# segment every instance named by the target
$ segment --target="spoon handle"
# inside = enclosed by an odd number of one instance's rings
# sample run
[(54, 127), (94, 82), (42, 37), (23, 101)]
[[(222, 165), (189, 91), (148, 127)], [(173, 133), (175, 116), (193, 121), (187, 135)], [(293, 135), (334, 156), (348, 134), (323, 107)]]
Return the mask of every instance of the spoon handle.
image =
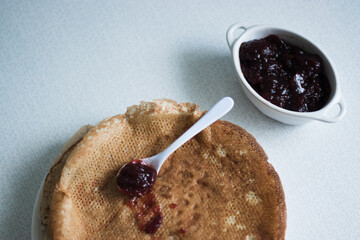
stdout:
[(230, 111), (234, 104), (233, 99), (229, 97), (225, 97), (219, 101), (202, 117), (190, 128), (166, 149), (162, 152), (157, 155), (160, 160), (153, 164), (158, 173), (160, 169), (165, 160), (176, 150), (186, 142), (194, 136), (223, 116)]

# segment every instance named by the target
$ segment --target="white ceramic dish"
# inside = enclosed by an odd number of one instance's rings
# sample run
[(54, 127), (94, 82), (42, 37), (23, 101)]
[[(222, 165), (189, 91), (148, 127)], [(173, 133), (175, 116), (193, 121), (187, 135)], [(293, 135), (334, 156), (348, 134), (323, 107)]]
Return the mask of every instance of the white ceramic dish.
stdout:
[(32, 221), (31, 228), (31, 239), (34, 240), (40, 240), (44, 239), (44, 228), (41, 222), (40, 211), (40, 207), (43, 194), (44, 181), (42, 181), (42, 183), (40, 187), (36, 196), (35, 205), (33, 211)]
[[(281, 122), (292, 125), (300, 125), (308, 123), (313, 120), (317, 120), (330, 123), (339, 121), (345, 114), (346, 110), (344, 102), (341, 96), (339, 83), (336, 76), (335, 70), (329, 60), (321, 50), (314, 44), (300, 35), (284, 29), (266, 26), (253, 26), (248, 28), (238, 23), (231, 26), (227, 32), (227, 41), (232, 54), (233, 62), (242, 87), (246, 95), (249, 99), (261, 112), (270, 117)], [(276, 34), (289, 43), (297, 46), (309, 52), (319, 55), (322, 59), (325, 73), (329, 80), (332, 89), (330, 97), (326, 105), (320, 110), (312, 112), (297, 112), (284, 109), (273, 104), (261, 97), (250, 85), (246, 80), (241, 70), (240, 64), (239, 53), (240, 47), (243, 42), (249, 41), (266, 37), (271, 34)], [(331, 110), (337, 106), (339, 106), (339, 110), (335, 115)], [(239, 36), (238, 31), (242, 31)]]

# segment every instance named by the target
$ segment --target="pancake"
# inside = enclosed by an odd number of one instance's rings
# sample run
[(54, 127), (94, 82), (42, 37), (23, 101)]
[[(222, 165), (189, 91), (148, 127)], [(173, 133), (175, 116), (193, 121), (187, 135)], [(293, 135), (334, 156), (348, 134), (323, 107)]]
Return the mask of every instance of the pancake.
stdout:
[(152, 102), (145, 102), (128, 108), (126, 113), (106, 119), (93, 127), (83, 130), (82, 134), (64, 153), (60, 159), (51, 169), (46, 179), (41, 210), (42, 220), (51, 239), (248, 239), (284, 239), (286, 224), (286, 210), (283, 190), (278, 176), (271, 164), (267, 162), (267, 157), (261, 146), (256, 142), (255, 138), (240, 127), (229, 122), (218, 120), (186, 143), (170, 156), (161, 169), (153, 189), (154, 194), (161, 207), (163, 223), (155, 234), (147, 234), (139, 229), (135, 217), (128, 204), (130, 198), (119, 191), (116, 184), (116, 175), (121, 166), (132, 160), (149, 157), (161, 152), (198, 120), (205, 112), (199, 111), (197, 105), (189, 103), (178, 104), (171, 100), (156, 100)]

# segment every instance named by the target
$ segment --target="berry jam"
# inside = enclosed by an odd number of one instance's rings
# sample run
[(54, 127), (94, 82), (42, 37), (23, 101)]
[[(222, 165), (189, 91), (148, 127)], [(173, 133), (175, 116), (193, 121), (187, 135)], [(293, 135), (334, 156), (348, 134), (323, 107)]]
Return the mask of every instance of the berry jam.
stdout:
[(270, 102), (282, 108), (294, 111), (303, 112), (309, 112), (319, 110), (326, 104), (331, 92), (329, 81), (323, 71), (323, 64), (321, 58), (315, 54), (308, 53), (297, 47), (287, 43), (275, 35), (271, 35), (262, 39), (246, 42), (241, 45), (239, 54), (242, 71), (247, 81), (257, 93)]
[(157, 202), (155, 196), (152, 192), (152, 188), (155, 182), (157, 174), (156, 170), (146, 164), (140, 160), (133, 160), (122, 167), (117, 174), (117, 184), (121, 191), (132, 198), (126, 203), (132, 210), (141, 231), (143, 231), (149, 234), (153, 234), (160, 228), (163, 218), (160, 206)]
[(175, 209), (177, 206), (177, 204), (175, 203), (173, 203), (168, 206), (172, 209)]
[(156, 200), (155, 196), (151, 191), (139, 197), (134, 197), (127, 202), (128, 206), (132, 209), (140, 229), (141, 230), (149, 234), (153, 234), (158, 230), (161, 225), (163, 218), (160, 207)]
[(140, 160), (133, 160), (125, 165), (119, 172), (117, 176), (117, 184), (121, 191), (126, 194), (132, 197), (136, 196), (139, 197), (143, 194), (150, 191), (156, 179), (157, 173), (155, 169), (147, 165)]

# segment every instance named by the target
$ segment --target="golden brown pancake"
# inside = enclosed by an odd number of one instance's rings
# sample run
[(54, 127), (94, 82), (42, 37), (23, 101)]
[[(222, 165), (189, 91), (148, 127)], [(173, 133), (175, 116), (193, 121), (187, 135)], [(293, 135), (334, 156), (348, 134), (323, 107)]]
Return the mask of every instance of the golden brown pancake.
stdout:
[(45, 182), (44, 195), (41, 211), (43, 223), (47, 228), (51, 239), (248, 239), (284, 239), (286, 224), (286, 210), (283, 191), (279, 177), (272, 166), (267, 161), (267, 157), (262, 148), (250, 134), (240, 127), (225, 121), (217, 121), (179, 148), (164, 164), (155, 183), (153, 191), (164, 215), (162, 224), (155, 234), (149, 235), (139, 229), (134, 215), (127, 203), (130, 198), (119, 191), (116, 184), (116, 175), (121, 166), (132, 160), (149, 157), (161, 152), (198, 120), (205, 113), (197, 110), (196, 104), (184, 103), (179, 104), (170, 100), (159, 100), (152, 102), (143, 102), (137, 106), (129, 107), (125, 114), (106, 119), (90, 129), (81, 139), (66, 151), (61, 158), (52, 168)]

